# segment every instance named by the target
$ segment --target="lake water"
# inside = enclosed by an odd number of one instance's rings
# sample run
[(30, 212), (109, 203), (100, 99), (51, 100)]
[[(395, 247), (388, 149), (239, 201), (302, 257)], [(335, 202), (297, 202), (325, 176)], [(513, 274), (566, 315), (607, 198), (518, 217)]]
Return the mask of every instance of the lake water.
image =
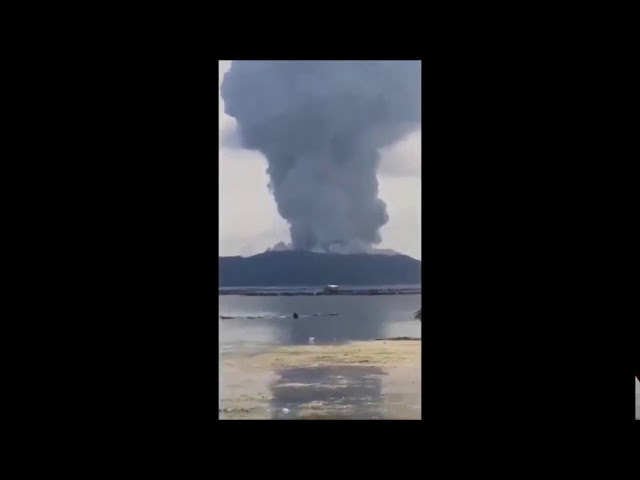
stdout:
[[(313, 296), (259, 296), (219, 295), (219, 314), (224, 316), (241, 317), (255, 317), (262, 316), (270, 318), (243, 318), (219, 319), (220, 352), (241, 348), (256, 348), (280, 345), (307, 344), (310, 337), (314, 337), (316, 343), (342, 342), (352, 340), (369, 340), (382, 337), (408, 336), (421, 337), (421, 322), (414, 319), (414, 314), (421, 306), (421, 295), (390, 295), (368, 296), (335, 295)], [(312, 316), (329, 313), (338, 315), (326, 316)], [(300, 317), (296, 319), (292, 318), (295, 311)]]
[[(421, 321), (414, 319), (415, 312), (421, 308), (421, 294), (396, 295), (243, 296), (239, 295), (219, 295), (219, 315), (232, 318), (219, 318), (219, 331), (221, 363), (219, 378), (220, 396), (219, 411), (222, 418), (230, 418), (223, 407), (247, 407), (250, 415), (262, 411), (260, 418), (283, 419), (296, 417), (306, 408), (319, 402), (327, 409), (331, 409), (331, 418), (413, 418), (420, 418), (420, 360), (414, 365), (396, 370), (398, 376), (392, 376), (376, 367), (366, 365), (321, 367), (297, 366), (257, 372), (223, 362), (223, 357), (251, 359), (282, 345), (306, 345), (312, 336), (316, 345), (394, 337), (410, 337), (421, 338)], [(350, 409), (348, 414), (340, 414), (343, 408)], [(391, 413), (394, 409), (403, 408), (401, 413)], [(253, 398), (251, 406), (245, 404), (248, 398)], [(295, 311), (299, 318), (292, 318)]]

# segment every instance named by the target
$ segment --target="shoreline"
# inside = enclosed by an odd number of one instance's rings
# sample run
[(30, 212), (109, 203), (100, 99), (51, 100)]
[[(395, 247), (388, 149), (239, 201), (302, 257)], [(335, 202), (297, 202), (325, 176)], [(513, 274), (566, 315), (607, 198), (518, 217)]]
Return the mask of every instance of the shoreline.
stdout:
[(421, 295), (421, 289), (353, 289), (343, 288), (337, 291), (311, 290), (292, 290), (288, 289), (276, 290), (250, 290), (239, 288), (239, 289), (219, 291), (219, 295), (263, 296), (361, 296), (384, 295)]

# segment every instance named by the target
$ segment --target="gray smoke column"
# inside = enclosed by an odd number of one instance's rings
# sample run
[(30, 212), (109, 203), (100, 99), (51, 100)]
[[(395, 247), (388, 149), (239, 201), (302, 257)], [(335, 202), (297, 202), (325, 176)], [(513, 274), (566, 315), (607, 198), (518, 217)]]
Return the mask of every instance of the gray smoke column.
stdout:
[(378, 196), (378, 183), (376, 173), (379, 163), (379, 149), (398, 140), (420, 125), (421, 119), (421, 66), (419, 61), (233, 61), (220, 89), (225, 103), (225, 112), (236, 119), (244, 148), (262, 151), (268, 162), (269, 187), (275, 198), (279, 213), (290, 225), (291, 241), (294, 249), (344, 253), (371, 251), (372, 246), (381, 242), (379, 230), (388, 220), (386, 205)]

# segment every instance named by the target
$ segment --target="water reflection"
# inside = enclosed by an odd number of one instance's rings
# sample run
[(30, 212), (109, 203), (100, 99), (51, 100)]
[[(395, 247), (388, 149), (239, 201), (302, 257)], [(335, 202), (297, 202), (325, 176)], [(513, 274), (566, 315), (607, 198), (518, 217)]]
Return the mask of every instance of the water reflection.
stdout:
[[(261, 315), (286, 316), (280, 319), (244, 319), (220, 320), (220, 337), (222, 346), (235, 344), (252, 343), (257, 345), (266, 344), (306, 344), (310, 337), (314, 337), (317, 343), (341, 342), (351, 340), (368, 340), (385, 336), (420, 336), (420, 323), (413, 320), (414, 312), (420, 307), (421, 295), (375, 296), (265, 297), (254, 297), (228, 295), (220, 296), (220, 313), (224, 315), (250, 316)], [(310, 314), (336, 312), (339, 316), (311, 317), (303, 317)], [(397, 325), (404, 333), (393, 335)], [(292, 318), (295, 311), (301, 316), (296, 319)]]

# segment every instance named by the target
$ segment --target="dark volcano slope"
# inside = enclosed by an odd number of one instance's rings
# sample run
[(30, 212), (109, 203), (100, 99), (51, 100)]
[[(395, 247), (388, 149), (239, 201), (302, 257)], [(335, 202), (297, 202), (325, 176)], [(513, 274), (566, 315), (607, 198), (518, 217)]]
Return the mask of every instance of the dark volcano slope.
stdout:
[(271, 286), (313, 286), (330, 284), (347, 285), (386, 285), (421, 284), (421, 262), (405, 255), (333, 254), (293, 251), (276, 252), (272, 251), (249, 257), (219, 257), (220, 287)]

